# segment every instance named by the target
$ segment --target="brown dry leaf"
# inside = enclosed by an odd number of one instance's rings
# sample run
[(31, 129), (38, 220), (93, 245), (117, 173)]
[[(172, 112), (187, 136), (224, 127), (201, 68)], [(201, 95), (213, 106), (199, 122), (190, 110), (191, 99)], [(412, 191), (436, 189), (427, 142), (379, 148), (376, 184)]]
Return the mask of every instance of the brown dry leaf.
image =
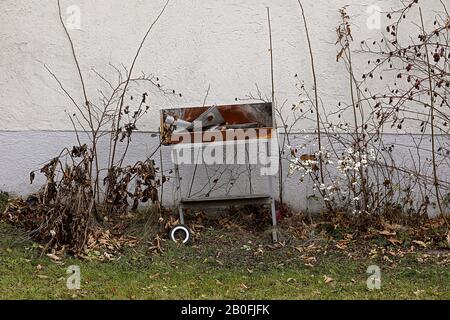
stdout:
[(44, 267), (42, 265), (38, 264), (36, 267), (37, 270), (39, 271), (43, 269)]
[(216, 284), (219, 285), (223, 285), (223, 283), (217, 279), (216, 280)]
[(381, 235), (390, 236), (395, 236), (396, 234), (396, 232), (391, 232), (387, 230), (382, 230), (384, 231), (379, 231), (377, 232)]
[(387, 253), (392, 256), (395, 257), (397, 256), (397, 253), (393, 251), (388, 251)]
[(422, 242), (424, 241), (417, 240), (413, 240), (412, 242), (421, 246), (425, 248), (427, 246), (426, 243)]
[(423, 290), (417, 290), (413, 292), (416, 296), (420, 296), (422, 294), (426, 292)]
[(450, 247), (450, 230), (447, 235), (447, 242)]
[(243, 283), (241, 283), (240, 286), (242, 289), (247, 290), (249, 289), (248, 286), (247, 286)]
[(395, 245), (399, 245), (403, 243), (403, 241), (395, 239), (396, 238), (389, 238), (388, 241), (393, 244)]
[(334, 281), (334, 279), (328, 276), (324, 275), (324, 277), (323, 275), (324, 281), (326, 284), (330, 283)]
[(113, 256), (109, 253), (105, 251), (103, 254), (105, 258), (109, 260), (113, 260)]
[(150, 279), (154, 279), (158, 277), (159, 277), (160, 273), (158, 273), (160, 272), (156, 273), (152, 275), (149, 276)]
[(49, 253), (46, 255), (50, 258), (55, 261), (60, 261), (61, 259), (61, 258), (54, 254), (50, 253)]
[(264, 252), (263, 248), (259, 247), (256, 251), (255, 253), (256, 257), (257, 255), (261, 255), (265, 253)]
[(303, 154), (303, 156), (302, 154), (300, 158), (301, 160), (302, 161), (315, 161), (316, 159), (316, 155), (314, 154)]
[(382, 224), (386, 229), (392, 230), (395, 231), (408, 229), (406, 227), (399, 224), (394, 224), (396, 223), (391, 224), (387, 222), (383, 221)]
[(309, 257), (301, 257), (306, 261), (304, 262), (310, 263), (312, 264), (317, 262), (317, 259), (313, 256)]

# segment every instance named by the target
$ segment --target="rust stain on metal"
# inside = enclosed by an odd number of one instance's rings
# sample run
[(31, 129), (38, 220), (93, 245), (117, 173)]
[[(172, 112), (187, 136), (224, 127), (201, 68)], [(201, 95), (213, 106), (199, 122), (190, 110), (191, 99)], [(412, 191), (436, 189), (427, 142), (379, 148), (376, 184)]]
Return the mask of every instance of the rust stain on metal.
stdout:
[[(272, 137), (273, 124), (272, 103), (256, 103), (254, 104), (222, 105), (214, 106), (194, 107), (167, 109), (161, 110), (161, 133), (163, 144), (174, 144), (186, 141), (193, 141), (194, 131), (194, 122), (199, 121), (204, 138), (203, 142), (208, 142), (215, 141), (209, 136), (205, 138), (204, 132), (221, 132), (224, 142), (227, 138), (227, 131), (232, 130), (241, 129), (245, 130), (250, 128), (255, 129), (257, 139), (268, 138)], [(185, 139), (189, 136), (192, 139)]]

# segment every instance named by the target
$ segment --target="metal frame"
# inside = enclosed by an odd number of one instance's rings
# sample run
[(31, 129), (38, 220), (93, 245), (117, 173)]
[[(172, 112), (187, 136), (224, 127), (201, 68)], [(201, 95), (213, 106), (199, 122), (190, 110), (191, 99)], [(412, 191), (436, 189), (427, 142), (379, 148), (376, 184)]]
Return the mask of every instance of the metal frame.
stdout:
[[(219, 207), (232, 204), (238, 205), (249, 204), (256, 204), (254, 203), (270, 205), (272, 220), (272, 237), (274, 242), (278, 241), (277, 223), (273, 185), (273, 176), (268, 174), (268, 185), (269, 193), (268, 195), (254, 194), (239, 196), (226, 197), (217, 198), (213, 197), (209, 198), (183, 198), (181, 187), (181, 179), (177, 153), (175, 147), (173, 149), (173, 156), (176, 181), (176, 185), (179, 194), (178, 205), (179, 220), (181, 224), (185, 224), (184, 214), (183, 210), (187, 208)], [(270, 156), (269, 139), (267, 139), (267, 156)], [(189, 146), (183, 146), (184, 149)], [(274, 139), (273, 135), (271, 139)]]

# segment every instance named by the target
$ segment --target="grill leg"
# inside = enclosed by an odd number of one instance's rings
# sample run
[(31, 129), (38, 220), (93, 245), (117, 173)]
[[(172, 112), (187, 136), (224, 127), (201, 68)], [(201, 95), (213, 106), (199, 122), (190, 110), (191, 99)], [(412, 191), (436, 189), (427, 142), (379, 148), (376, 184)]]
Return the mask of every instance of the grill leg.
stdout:
[(180, 224), (185, 224), (184, 217), (183, 209), (180, 205), (178, 209), (179, 211), (179, 216)]
[(183, 209), (180, 202), (181, 202), (182, 197), (181, 184), (181, 179), (180, 174), (178, 161), (177, 150), (173, 148), (173, 159), (175, 170), (176, 180), (178, 192), (179, 197), (178, 202), (179, 219), (181, 224), (184, 224), (184, 216)]
[[(274, 242), (278, 242), (277, 222), (276, 216), (275, 201), (273, 186), (273, 175), (269, 174), (267, 178), (268, 180), (268, 187), (271, 198), (271, 204), (272, 224), (273, 226), (272, 231), (272, 237)], [(270, 157), (270, 153), (269, 140), (267, 143), (267, 156)]]
[[(272, 232), (272, 237), (274, 242), (276, 242), (278, 241), (277, 222), (275, 204), (275, 200), (272, 194), (271, 204), (272, 222), (273, 227)], [(270, 177), (269, 179), (271, 179)]]

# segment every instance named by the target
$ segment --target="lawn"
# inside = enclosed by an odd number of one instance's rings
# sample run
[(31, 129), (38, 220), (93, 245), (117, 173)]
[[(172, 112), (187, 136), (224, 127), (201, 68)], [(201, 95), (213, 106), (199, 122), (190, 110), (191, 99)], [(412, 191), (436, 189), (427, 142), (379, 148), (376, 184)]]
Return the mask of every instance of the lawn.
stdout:
[[(450, 275), (448, 262), (449, 250), (416, 251), (410, 254), (395, 254), (393, 248), (385, 247), (364, 248), (355, 240), (356, 248), (337, 250), (326, 242), (313, 244), (273, 246), (270, 242), (270, 235), (260, 231), (249, 231), (240, 227), (236, 229), (207, 227), (192, 245), (184, 246), (167, 241), (163, 242), (164, 253), (151, 255), (148, 250), (149, 244), (144, 241), (140, 246), (125, 249), (113, 261), (103, 262), (96, 259), (82, 260), (66, 255), (59, 260), (43, 254), (38, 245), (29, 239), (26, 233), (4, 222), (0, 222), (0, 299), (450, 299)], [(381, 290), (371, 290), (367, 289), (367, 268), (371, 265), (378, 265), (381, 269)], [(67, 268), (73, 265), (80, 266), (81, 288), (77, 290), (68, 290), (67, 285)], [(0, 211), (4, 210), (7, 197), (0, 193)], [(391, 259), (386, 259), (385, 251), (391, 252)]]
[[(119, 259), (111, 262), (89, 261), (65, 257), (57, 262), (40, 253), (38, 247), (15, 228), (2, 223), (0, 227), (0, 299), (450, 299), (449, 269), (433, 262), (421, 263), (420, 254), (403, 257), (395, 267), (381, 265), (381, 289), (372, 291), (367, 288), (367, 266), (380, 263), (369, 258), (353, 260), (340, 253), (335, 252), (321, 253), (313, 267), (296, 258), (296, 251), (285, 247), (255, 255), (254, 250), (261, 247), (247, 238), (244, 244), (223, 232), (210, 229), (206, 231), (201, 244), (188, 246), (165, 243), (165, 253), (158, 255), (149, 255), (138, 249), (127, 249)], [(67, 268), (71, 265), (79, 265), (81, 273), (81, 290), (70, 290), (66, 288)], [(222, 246), (211, 247), (204, 244), (220, 238)]]

